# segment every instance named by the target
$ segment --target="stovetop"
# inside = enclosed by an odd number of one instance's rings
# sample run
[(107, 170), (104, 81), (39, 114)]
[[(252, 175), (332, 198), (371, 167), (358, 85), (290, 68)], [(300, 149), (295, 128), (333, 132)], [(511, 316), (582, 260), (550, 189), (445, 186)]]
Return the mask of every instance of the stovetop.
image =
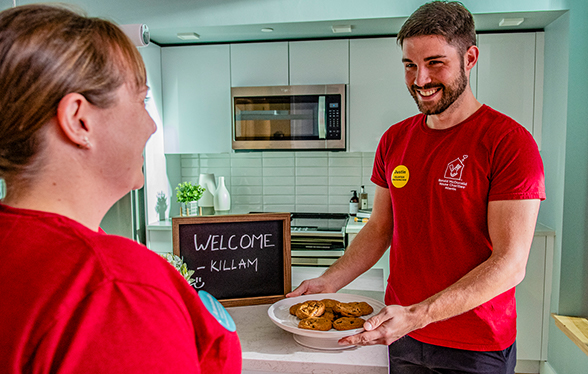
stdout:
[(347, 224), (348, 215), (343, 213), (302, 213), (296, 212), (291, 214), (291, 232), (341, 232)]

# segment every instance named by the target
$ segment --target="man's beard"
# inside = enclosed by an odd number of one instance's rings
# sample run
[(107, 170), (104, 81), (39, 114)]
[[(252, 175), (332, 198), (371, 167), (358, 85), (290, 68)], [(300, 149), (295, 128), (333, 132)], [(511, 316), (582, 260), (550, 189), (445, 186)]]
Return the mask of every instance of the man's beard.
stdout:
[[(447, 109), (459, 98), (466, 88), (468, 83), (464, 68), (460, 69), (460, 75), (448, 86), (438, 83), (429, 83), (422, 87), (414, 85), (408, 87), (409, 91), (421, 112), (426, 115), (435, 115), (443, 113)], [(438, 87), (442, 88), (442, 97), (437, 103), (432, 106), (428, 104), (421, 102), (417, 92), (417, 88), (425, 90)]]

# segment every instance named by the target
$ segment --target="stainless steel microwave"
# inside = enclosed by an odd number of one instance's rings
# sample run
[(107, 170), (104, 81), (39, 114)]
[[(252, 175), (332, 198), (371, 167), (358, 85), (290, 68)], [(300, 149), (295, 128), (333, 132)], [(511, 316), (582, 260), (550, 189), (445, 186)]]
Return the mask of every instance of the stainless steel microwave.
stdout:
[(237, 150), (345, 150), (346, 146), (345, 116), (346, 110), (346, 84), (335, 85), (276, 86), (266, 87), (235, 87), (231, 88), (232, 104), (232, 149)]

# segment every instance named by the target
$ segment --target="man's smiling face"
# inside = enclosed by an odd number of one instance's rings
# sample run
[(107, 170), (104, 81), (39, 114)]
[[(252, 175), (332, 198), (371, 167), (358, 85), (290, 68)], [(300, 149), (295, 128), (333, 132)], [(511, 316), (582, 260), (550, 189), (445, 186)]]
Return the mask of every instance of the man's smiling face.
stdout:
[(408, 38), (404, 40), (402, 48), (405, 71), (405, 81), (408, 89), (418, 106), (420, 111), (427, 115), (434, 115), (442, 113), (447, 109), (462, 95), (468, 84), (468, 79), (464, 67), (464, 60), (456, 47), (447, 43), (444, 37), (435, 35), (427, 35)]

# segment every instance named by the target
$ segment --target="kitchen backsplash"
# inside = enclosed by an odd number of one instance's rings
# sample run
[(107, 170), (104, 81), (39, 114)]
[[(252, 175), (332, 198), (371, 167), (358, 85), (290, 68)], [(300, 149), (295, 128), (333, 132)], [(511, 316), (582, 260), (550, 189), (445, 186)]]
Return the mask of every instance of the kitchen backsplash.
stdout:
[(198, 182), (200, 173), (214, 173), (215, 177), (224, 176), (227, 187), (231, 195), (232, 209), (233, 213), (245, 213), (253, 211), (276, 212), (328, 212), (347, 213), (349, 209), (349, 201), (352, 195), (351, 190), (360, 190), (361, 185), (365, 186), (368, 196), (369, 207), (371, 207), (376, 187), (370, 180), (374, 157), (374, 152), (247, 152), (249, 153), (167, 155), (168, 177), (173, 186), (182, 181)]

